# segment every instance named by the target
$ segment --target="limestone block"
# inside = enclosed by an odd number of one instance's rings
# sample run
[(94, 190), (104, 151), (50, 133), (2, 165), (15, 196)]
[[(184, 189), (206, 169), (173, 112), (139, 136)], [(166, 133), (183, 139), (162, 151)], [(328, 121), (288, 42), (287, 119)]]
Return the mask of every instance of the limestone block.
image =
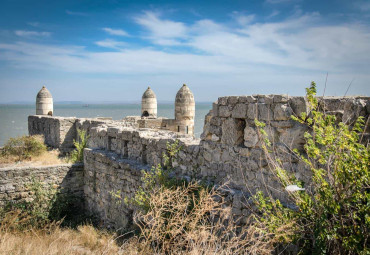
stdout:
[(344, 106), (343, 122), (350, 124), (351, 124), (360, 116), (364, 116), (366, 113), (366, 101), (362, 99), (349, 99), (351, 100), (347, 100)]
[(232, 112), (232, 117), (235, 118), (247, 118), (247, 106), (246, 104), (242, 104), (238, 103), (240, 104), (236, 104)]
[(218, 126), (220, 126), (222, 122), (220, 118), (216, 117), (212, 117), (210, 120), (210, 124)]
[(218, 105), (223, 105), (223, 106), (227, 105), (228, 98), (226, 97), (219, 97), (218, 100)]
[(257, 132), (255, 128), (250, 126), (246, 126), (244, 130), (244, 145), (247, 147), (255, 147), (259, 139), (258, 136)]
[(219, 116), (222, 117), (229, 117), (231, 115), (231, 111), (230, 111), (228, 106), (219, 106)]
[(268, 121), (273, 119), (273, 113), (271, 109), (269, 104), (259, 103), (258, 106), (258, 112), (259, 120), (264, 120)]
[(212, 115), (214, 116), (218, 116), (219, 112), (218, 111), (218, 107), (219, 107), (217, 103), (213, 103), (212, 106)]
[(214, 134), (220, 137), (222, 134), (222, 128), (220, 126), (210, 125), (209, 129), (210, 133)]
[(289, 100), (288, 104), (289, 104), (293, 111), (293, 112), (296, 116), (300, 116), (303, 112), (307, 114), (308, 114), (309, 111), (307, 99), (304, 97), (291, 97)]
[(213, 134), (212, 133), (211, 140), (212, 141), (216, 142), (220, 141), (220, 139), (217, 135)]
[(297, 148), (298, 149), (302, 149), (303, 146), (305, 142), (304, 135), (305, 131), (309, 130), (308, 129), (305, 125), (297, 124), (292, 128), (284, 130), (286, 131), (280, 134), (280, 142), (284, 143), (286, 145), (290, 148), (293, 149)]
[(248, 119), (252, 120), (257, 119), (258, 119), (257, 104), (249, 104), (248, 107), (247, 111), (247, 115)]
[(286, 104), (276, 104), (276, 105), (274, 109), (274, 119), (279, 121), (282, 120), (288, 120), (290, 119), (293, 112), (291, 108)]
[(274, 95), (273, 100), (274, 103), (287, 103), (289, 99), (289, 96), (287, 94), (284, 94), (280, 95)]
[(228, 99), (228, 105), (234, 106), (238, 103), (239, 97), (237, 96), (229, 96)]
[(243, 132), (245, 124), (245, 121), (239, 119), (229, 118), (227, 119), (226, 119), (222, 125), (222, 133), (221, 142), (228, 145), (235, 146), (241, 145), (243, 142), (244, 137), (243, 136)]

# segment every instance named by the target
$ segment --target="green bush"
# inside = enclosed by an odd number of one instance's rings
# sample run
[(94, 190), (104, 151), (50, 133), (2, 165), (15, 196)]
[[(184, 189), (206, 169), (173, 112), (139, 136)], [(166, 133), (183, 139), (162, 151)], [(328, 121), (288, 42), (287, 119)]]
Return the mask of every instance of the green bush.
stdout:
[[(289, 192), (289, 196), (298, 208), (290, 209), (285, 207), (277, 200), (263, 196), (261, 192), (256, 195), (256, 201), (262, 213), (260, 220), (265, 222), (269, 226), (269, 230), (273, 232), (278, 230), (282, 225), (294, 222), (291, 231), (287, 233), (286, 238), (292, 240), (299, 245), (301, 254), (369, 254), (370, 220), (370, 203), (369, 148), (360, 142), (360, 136), (363, 132), (364, 120), (361, 116), (352, 126), (337, 121), (335, 116), (326, 114), (319, 110), (318, 100), (316, 96), (316, 86), (314, 81), (307, 90), (307, 97), (310, 108), (310, 115), (304, 113), (298, 117), (291, 117), (295, 120), (310, 127), (310, 131), (305, 133), (306, 143), (302, 154), (294, 149), (294, 154), (303, 162), (312, 173), (312, 188), (301, 191)], [(267, 139), (263, 146), (272, 170), (284, 187), (291, 185), (303, 185), (295, 177), (284, 170), (280, 160), (272, 155), (273, 148)], [(263, 129), (264, 124), (256, 120), (256, 125), (260, 127), (260, 134), (266, 138), (266, 133)]]
[(41, 154), (46, 151), (46, 147), (42, 136), (20, 136), (22, 137), (10, 138), (4, 146), (3, 150), (2, 152), (3, 156), (17, 156), (19, 161), (26, 159), (30, 159), (33, 156), (37, 156)]
[[(44, 183), (32, 176), (31, 182), (25, 185), (26, 186), (31, 195), (25, 200), (18, 200), (10, 202), (0, 209), (0, 227), (2, 221), (10, 218), (14, 218), (16, 228), (21, 230), (33, 228), (42, 228), (49, 225), (54, 222), (58, 222), (64, 226), (76, 227), (77, 225), (86, 220), (83, 209), (81, 205), (82, 203), (81, 198), (68, 194), (61, 193), (61, 190), (56, 185)], [(8, 217), (10, 213), (15, 217)]]
[(83, 151), (86, 147), (87, 149), (87, 144), (89, 136), (88, 137), (85, 130), (83, 130), (77, 129), (78, 135), (78, 141), (74, 140), (73, 141), (74, 146), (76, 147), (75, 150), (72, 151), (69, 157), (71, 161), (75, 163), (78, 162), (83, 162)]

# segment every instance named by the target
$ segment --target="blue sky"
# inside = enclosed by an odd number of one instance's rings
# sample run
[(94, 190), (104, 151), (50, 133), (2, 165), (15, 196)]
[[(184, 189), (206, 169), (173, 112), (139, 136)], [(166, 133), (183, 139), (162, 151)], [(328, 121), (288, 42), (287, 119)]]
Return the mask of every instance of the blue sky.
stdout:
[(2, 0), (0, 6), (0, 103), (19, 101), (34, 101), (35, 96), (42, 85), (46, 85), (53, 95), (55, 101), (86, 101), (90, 102), (113, 101), (117, 102), (138, 101), (148, 84), (152, 87), (160, 101), (171, 101), (182, 84), (186, 83), (193, 91), (197, 101), (214, 101), (220, 96), (250, 94), (281, 94), (302, 95), (312, 79), (319, 85), (319, 93), (323, 93), (327, 72), (328, 76), (326, 94), (343, 96), (352, 81), (348, 94), (370, 95), (370, 0), (340, 1), (269, 0), (259, 1), (248, 0), (210, 1), (78, 1), (74, 0), (54, 1)]

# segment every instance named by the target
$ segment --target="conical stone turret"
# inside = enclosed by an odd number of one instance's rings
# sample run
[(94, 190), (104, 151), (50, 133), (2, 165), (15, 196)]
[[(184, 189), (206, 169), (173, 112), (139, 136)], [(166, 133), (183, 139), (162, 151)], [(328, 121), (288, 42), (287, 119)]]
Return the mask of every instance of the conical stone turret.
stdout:
[(51, 94), (44, 85), (41, 90), (38, 93), (36, 99), (36, 115), (48, 115), (52, 116), (53, 114), (53, 99)]
[(195, 106), (195, 102), (193, 94), (189, 88), (186, 84), (183, 84), (183, 85), (177, 93), (176, 95), (175, 104), (175, 118), (177, 126), (177, 131), (179, 132), (193, 135), (194, 133), (194, 128)]
[(146, 91), (144, 93), (142, 97), (142, 104), (141, 117), (153, 118), (157, 118), (157, 101), (156, 96), (153, 90), (149, 87), (148, 87)]

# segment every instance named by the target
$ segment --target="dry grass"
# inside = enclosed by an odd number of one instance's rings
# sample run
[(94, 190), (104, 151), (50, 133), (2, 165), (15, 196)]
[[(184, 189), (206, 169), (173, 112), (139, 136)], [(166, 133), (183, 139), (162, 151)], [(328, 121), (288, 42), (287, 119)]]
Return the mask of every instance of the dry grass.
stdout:
[(45, 254), (51, 255), (58, 254), (122, 254), (115, 241), (115, 235), (103, 231), (99, 231), (90, 225), (85, 225), (79, 226), (77, 230), (65, 228), (60, 228), (58, 223), (49, 224), (41, 229), (35, 229), (31, 227), (25, 231), (22, 231), (17, 228), (17, 223), (20, 215), (16, 213), (11, 213), (3, 220), (0, 229), (0, 254), (17, 254), (21, 255), (26, 254), (34, 255)]
[(0, 167), (7, 167), (14, 166), (18, 167), (25, 166), (33, 166), (54, 165), (67, 163), (67, 159), (60, 156), (60, 154), (59, 150), (51, 150), (43, 152), (40, 156), (34, 156), (29, 159), (21, 161), (18, 161), (18, 157), (16, 156), (1, 156), (0, 154)]
[[(46, 226), (42, 229), (29, 228), (25, 231), (21, 231), (17, 226), (21, 217), (15, 213), (11, 213), (0, 223), (0, 254), (28, 254), (32, 255), (45, 254), (126, 254), (130, 255), (137, 254), (143, 255), (156, 254), (177, 254), (198, 255), (219, 254), (223, 255), (236, 254), (271, 254), (278, 242), (279, 236), (271, 235), (266, 229), (251, 218), (248, 226), (238, 227), (231, 216), (231, 210), (224, 203), (223, 199), (216, 190), (208, 190), (202, 189), (196, 184), (189, 184), (188, 186), (169, 189), (161, 187), (151, 196), (149, 212), (137, 213), (135, 220), (142, 233), (125, 240), (121, 246), (116, 241), (118, 237), (114, 234), (100, 231), (89, 225), (79, 226), (77, 230), (62, 228), (57, 224), (53, 223)], [(286, 230), (282, 229), (282, 233)]]
[[(179, 187), (175, 189), (171, 189), (160, 187), (151, 197), (149, 204), (150, 210), (145, 213), (140, 213), (135, 217), (136, 223), (141, 228), (141, 234), (132, 238), (122, 246), (133, 254), (225, 254), (271, 254), (279, 239), (278, 235), (271, 235), (264, 226), (254, 221), (252, 216), (249, 219), (249, 225), (242, 227), (237, 225), (232, 216), (231, 208), (226, 206), (222, 197), (217, 190), (212, 190), (200, 189), (199, 185), (193, 183), (186, 187)], [(286, 232), (282, 228), (281, 233)]]

